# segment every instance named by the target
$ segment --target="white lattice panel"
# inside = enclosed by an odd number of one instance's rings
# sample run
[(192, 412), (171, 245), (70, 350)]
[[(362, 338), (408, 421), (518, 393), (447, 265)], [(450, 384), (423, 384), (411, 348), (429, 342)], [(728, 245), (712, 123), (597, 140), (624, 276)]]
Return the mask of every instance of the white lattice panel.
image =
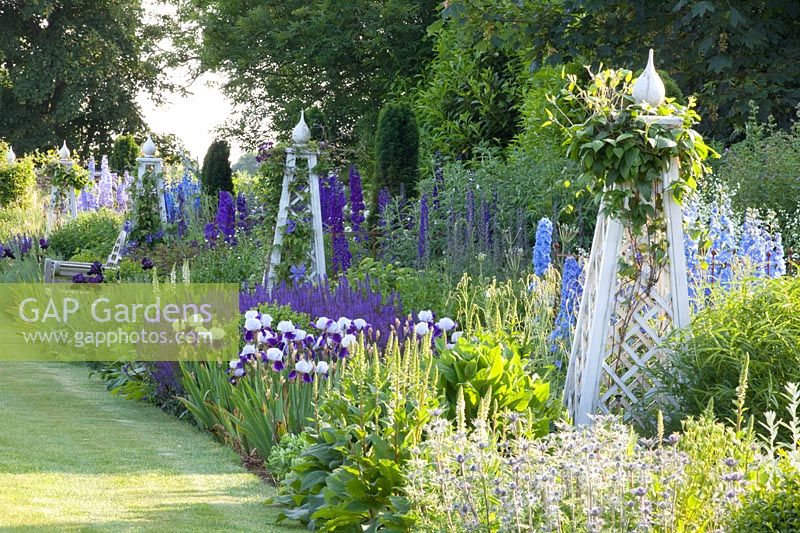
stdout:
[[(292, 219), (308, 219), (312, 226), (312, 240), (309, 244), (307, 255), (310, 267), (306, 273), (306, 278), (317, 283), (325, 278), (326, 271), (319, 184), (319, 180), (314, 170), (317, 164), (317, 152), (296, 148), (286, 148), (286, 161), (282, 189), (269, 264), (263, 279), (269, 290), (273, 288), (277, 275), (277, 269), (281, 262), (283, 240), (286, 233), (290, 210), (293, 214)], [(307, 160), (308, 179), (305, 183), (296, 180), (298, 158)]]
[[(686, 265), (683, 250), (683, 235), (681, 211), (669, 192), (664, 192), (661, 212), (665, 221), (668, 256), (655, 273), (645, 267), (637, 280), (619, 279), (618, 267), (621, 257), (630, 259), (635, 252), (634, 242), (625, 236), (632, 234), (617, 221), (599, 214), (589, 260), (586, 267), (586, 280), (574, 335), (565, 391), (565, 403), (576, 424), (588, 424), (595, 413), (623, 412), (627, 418), (633, 418), (652, 401), (652, 390), (656, 384), (647, 368), (664, 357), (662, 343), (673, 328), (689, 326), (689, 313)], [(663, 192), (677, 176), (678, 162), (673, 159), (659, 186)], [(643, 279), (651, 279), (654, 283), (644, 283)]]

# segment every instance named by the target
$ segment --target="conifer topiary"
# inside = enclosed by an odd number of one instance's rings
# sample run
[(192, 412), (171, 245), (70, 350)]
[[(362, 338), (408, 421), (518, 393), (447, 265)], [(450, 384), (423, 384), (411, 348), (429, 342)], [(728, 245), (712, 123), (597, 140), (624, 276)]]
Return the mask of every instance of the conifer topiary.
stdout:
[(123, 173), (124, 171), (133, 172), (137, 166), (137, 158), (139, 155), (139, 147), (135, 139), (132, 135), (120, 135), (115, 139), (111, 154), (109, 158), (109, 165), (112, 171), (119, 173)]
[(390, 102), (384, 106), (379, 116), (376, 138), (377, 181), (375, 198), (377, 198), (377, 192), (386, 186), (393, 197), (403, 193), (407, 197), (416, 196), (419, 177), (419, 132), (414, 112), (409, 104), (397, 102)]
[(233, 192), (232, 170), (229, 162), (230, 148), (227, 142), (223, 140), (215, 140), (210, 146), (204, 158), (201, 174), (202, 178), (203, 192), (216, 199), (220, 190)]

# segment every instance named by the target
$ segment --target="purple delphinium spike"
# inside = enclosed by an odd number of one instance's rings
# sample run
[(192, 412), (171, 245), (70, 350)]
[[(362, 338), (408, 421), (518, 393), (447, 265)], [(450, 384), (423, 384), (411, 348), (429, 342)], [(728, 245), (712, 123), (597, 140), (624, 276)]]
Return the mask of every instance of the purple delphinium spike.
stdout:
[(95, 188), (94, 182), (89, 182), (81, 191), (78, 200), (78, 210), (82, 212), (93, 211), (97, 209), (97, 200), (94, 192)]
[(552, 237), (553, 231), (553, 223), (546, 217), (540, 220), (537, 227), (533, 256), (534, 273), (538, 276), (543, 276), (546, 271), (550, 268), (551, 260)]
[(229, 191), (220, 190), (219, 195), (218, 208), (215, 221), (218, 229), (226, 242), (232, 245), (236, 245), (235, 233), (236, 229), (234, 199)]
[(691, 235), (691, 231), (697, 223), (698, 217), (698, 203), (696, 197), (692, 197), (684, 204), (683, 215), (684, 230), (683, 234), (684, 242), (684, 252), (687, 268), (689, 296), (693, 299), (696, 294), (696, 286), (701, 279), (700, 262), (698, 257), (699, 251), (699, 244)]
[(364, 212), (366, 207), (364, 203), (361, 177), (355, 165), (351, 165), (349, 175), (350, 210), (351, 210), (350, 220), (353, 233), (357, 242), (362, 240), (362, 225), (365, 221)]
[(382, 187), (378, 193), (377, 206), (378, 215), (379, 219), (379, 225), (382, 227), (386, 227), (386, 218), (385, 213), (388, 206), (391, 200), (390, 190), (386, 187)]
[(245, 232), (249, 230), (249, 215), (246, 196), (241, 192), (237, 195), (236, 202), (236, 209), (237, 213), (238, 225), (241, 231)]
[(213, 247), (215, 245), (218, 235), (217, 229), (213, 221), (206, 224), (204, 231), (204, 238), (206, 243)]
[(320, 179), (320, 198), (322, 221), (324, 230), (330, 232), (336, 208), (336, 199), (334, 193), (337, 181), (337, 175), (330, 175)]
[(331, 225), (333, 256), (333, 264), (335, 272), (345, 272), (351, 266), (352, 257), (344, 230), (344, 209), (346, 205), (346, 197), (343, 188), (335, 179), (332, 194), (332, 198), (333, 210), (331, 216)]
[(475, 220), (475, 196), (474, 192), (471, 187), (467, 190), (466, 201), (466, 219), (467, 227), (471, 229), (473, 228)]
[(417, 243), (418, 259), (420, 265), (424, 265), (428, 256), (428, 236), (429, 214), (427, 193), (421, 196), (420, 201), (419, 228), (418, 245)]

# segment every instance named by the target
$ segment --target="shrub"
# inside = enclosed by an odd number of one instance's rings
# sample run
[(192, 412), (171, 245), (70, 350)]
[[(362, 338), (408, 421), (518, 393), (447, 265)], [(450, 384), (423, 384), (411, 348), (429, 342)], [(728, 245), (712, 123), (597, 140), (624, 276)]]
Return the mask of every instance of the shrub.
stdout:
[[(27, 158), (21, 159), (11, 164), (7, 164), (4, 156), (0, 162), (0, 207), (6, 207), (16, 203), (23, 205), (30, 205), (32, 188), (35, 184), (35, 177), (33, 161)], [(2, 144), (0, 144), (0, 154), (5, 154), (5, 150), (2, 149)]]
[(664, 383), (662, 392), (676, 400), (675, 420), (687, 415), (699, 415), (712, 399), (717, 413), (724, 419), (735, 419), (737, 415), (737, 389), (743, 369), (749, 358), (748, 386), (746, 393), (746, 403), (749, 413), (761, 421), (767, 411), (784, 411), (785, 403), (780, 397), (780, 387), (785, 383), (800, 381), (800, 278), (779, 278), (742, 284), (737, 287), (731, 287), (727, 294), (717, 294), (709, 306), (694, 315), (689, 331), (678, 334), (671, 342), (673, 354), (667, 367), (657, 370), (659, 380)]
[(451, 285), (447, 279), (447, 274), (443, 272), (437, 272), (432, 269), (418, 270), (380, 261), (368, 256), (347, 271), (347, 277), (350, 282), (351, 286), (371, 286), (385, 298), (390, 298), (394, 292), (399, 300), (397, 307), (397, 314), (401, 315), (401, 310), (414, 311), (424, 309), (431, 309), (439, 315), (447, 315), (450, 311), (447, 305), (447, 300)]
[(91, 254), (97, 260), (103, 261), (111, 252), (122, 225), (121, 216), (109, 210), (102, 209), (96, 212), (80, 213), (76, 219), (69, 222), (54, 231), (49, 239), (49, 253), (60, 255), (65, 259), (70, 259), (82, 251), (84, 255)]
[(417, 189), (417, 183), (419, 179), (419, 134), (413, 110), (407, 103), (392, 102), (385, 105), (380, 114), (377, 127), (376, 138), (377, 181), (375, 198), (377, 202), (377, 192), (386, 186), (391, 194), (397, 196), (403, 191), (406, 196), (415, 196)]
[(781, 477), (775, 485), (766, 490), (754, 491), (747, 494), (745, 505), (739, 509), (733, 515), (727, 529), (730, 533), (781, 532), (800, 531), (800, 475), (793, 464), (785, 458), (781, 463)]
[(230, 148), (227, 142), (223, 140), (215, 140), (210, 146), (204, 158), (201, 173), (202, 178), (203, 192), (209, 196), (216, 198), (220, 190), (232, 193), (234, 190), (232, 176), (232, 170), (229, 162)]
[(139, 154), (139, 147), (133, 135), (120, 135), (115, 139), (111, 154), (109, 158), (109, 165), (112, 170), (120, 174), (126, 171), (133, 172), (137, 167), (137, 158)]
[(517, 75), (523, 63), (513, 55), (482, 42), (474, 42), (471, 35), (461, 34), (457, 23), (444, 23), (448, 25), (439, 31), (434, 49), (436, 56), (428, 67), (424, 79), (414, 94), (414, 102), (425, 137), (425, 145), (433, 151), (438, 150), (448, 157), (473, 157), (477, 148), (497, 149), (505, 147), (520, 129), (518, 109), (521, 85)]

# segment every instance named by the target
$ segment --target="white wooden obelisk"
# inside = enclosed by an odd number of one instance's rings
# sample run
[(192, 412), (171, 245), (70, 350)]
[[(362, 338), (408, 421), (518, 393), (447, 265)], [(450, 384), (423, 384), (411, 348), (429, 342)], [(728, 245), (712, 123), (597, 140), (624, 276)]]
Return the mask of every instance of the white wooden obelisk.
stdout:
[[(48, 208), (45, 232), (48, 236), (56, 221), (57, 214), (56, 205), (58, 203), (62, 193), (66, 192), (66, 199), (68, 203), (68, 211), (70, 220), (77, 218), (77, 201), (74, 187), (69, 187), (67, 191), (61, 191), (54, 184), (51, 188), (50, 202)], [(68, 169), (72, 167), (74, 163), (70, 158), (70, 151), (64, 141), (59, 152), (59, 160), (61, 165)]]
[[(665, 218), (668, 255), (656, 275), (657, 282), (646, 292), (631, 293), (631, 284), (621, 283), (618, 274), (619, 256), (636, 252), (621, 221), (606, 216), (602, 209), (598, 217), (589, 260), (586, 266), (586, 279), (573, 340), (565, 390), (565, 403), (575, 424), (581, 425), (590, 424), (593, 415), (621, 411), (628, 417), (650, 399), (649, 393), (654, 385), (652, 376), (646, 372), (647, 366), (664, 355), (662, 340), (675, 328), (687, 327), (690, 321), (687, 271), (685, 258), (681, 208), (668, 190), (670, 185), (679, 175), (678, 159), (674, 158), (662, 174), (660, 181), (654, 184), (654, 191), (662, 193), (662, 209), (659, 215)], [(638, 103), (646, 102), (656, 107), (664, 101), (664, 87), (653, 66), (651, 49), (647, 67), (634, 86), (633, 95)], [(679, 125), (680, 118), (654, 115), (641, 118), (646, 122), (669, 127)], [(648, 271), (639, 275), (645, 276), (653, 273)]]
[[(319, 180), (315, 170), (318, 160), (319, 152), (308, 148), (311, 133), (304, 119), (304, 112), (301, 111), (301, 117), (292, 134), (293, 147), (285, 148), (286, 157), (281, 196), (274, 234), (273, 244), (268, 267), (264, 275), (263, 282), (270, 291), (276, 282), (277, 268), (281, 262), (284, 237), (286, 233), (290, 208), (294, 213), (310, 211), (313, 241), (309, 245), (308, 259), (311, 267), (306, 274), (308, 281), (321, 282), (326, 276), (326, 271)], [(295, 183), (298, 159), (307, 161), (308, 173), (308, 195), (299, 194), (298, 185), (303, 189), (303, 185)]]
[(137, 158), (137, 188), (141, 188), (143, 179), (148, 170), (153, 169), (156, 186), (156, 191), (159, 203), (159, 210), (162, 226), (166, 225), (167, 221), (167, 217), (165, 195), (165, 188), (163, 174), (163, 161), (160, 157), (155, 157), (156, 147), (149, 133), (147, 138), (141, 149), (143, 154), (142, 157)]

